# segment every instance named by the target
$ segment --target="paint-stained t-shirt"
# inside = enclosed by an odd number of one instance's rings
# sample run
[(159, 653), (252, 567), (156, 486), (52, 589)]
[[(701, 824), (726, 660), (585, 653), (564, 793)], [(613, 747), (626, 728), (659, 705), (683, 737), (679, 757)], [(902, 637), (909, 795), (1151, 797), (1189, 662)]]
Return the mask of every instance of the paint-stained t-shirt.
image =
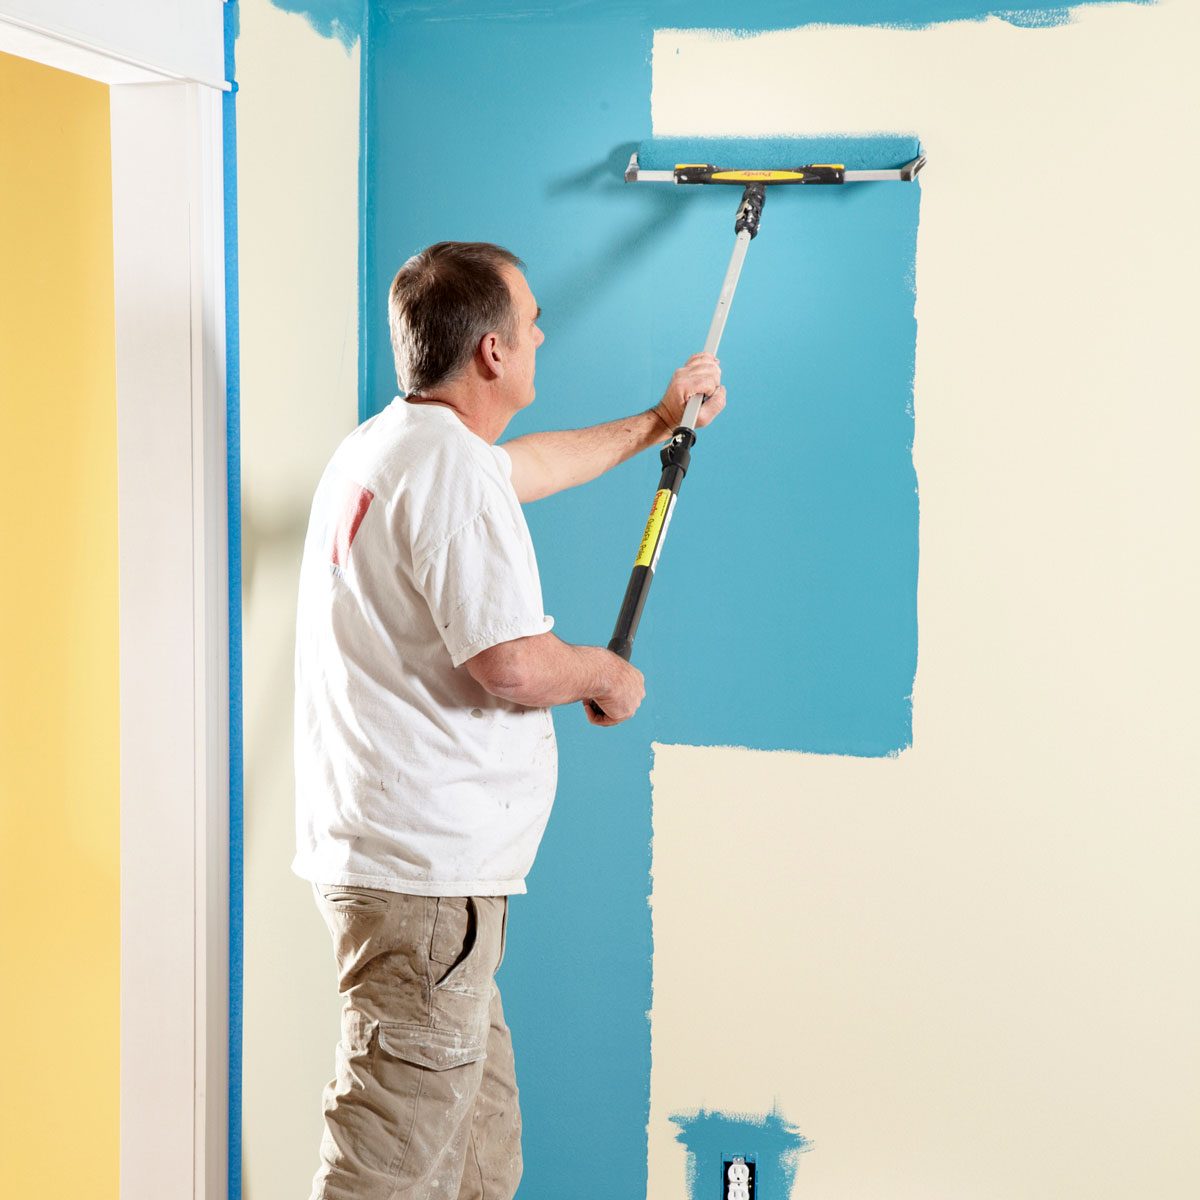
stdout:
[(357, 885), (425, 895), (520, 894), (549, 816), (556, 784), (556, 746), (551, 713), (491, 696), (462, 664), (497, 643), (547, 632), (554, 621), (544, 613), (539, 574), (528, 529), (512, 484), (510, 456), (472, 433), (448, 407), (397, 400), (358, 428), (338, 447), (318, 486), (312, 508), (300, 576), (296, 647), (295, 743), (297, 848), (292, 870), (310, 882)]

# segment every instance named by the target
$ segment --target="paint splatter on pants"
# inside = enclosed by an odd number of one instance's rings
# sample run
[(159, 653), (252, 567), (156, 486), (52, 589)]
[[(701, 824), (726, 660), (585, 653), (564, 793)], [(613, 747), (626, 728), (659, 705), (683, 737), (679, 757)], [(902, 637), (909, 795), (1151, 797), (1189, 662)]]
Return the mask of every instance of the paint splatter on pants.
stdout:
[(333, 941), (343, 1007), (336, 1076), (324, 1092), (325, 1130), (311, 1200), (512, 1200), (521, 1175), (520, 1120), (511, 1041), (494, 978), (503, 955), (507, 916), (507, 897), (426, 897), (362, 888), (325, 885), (313, 888)]

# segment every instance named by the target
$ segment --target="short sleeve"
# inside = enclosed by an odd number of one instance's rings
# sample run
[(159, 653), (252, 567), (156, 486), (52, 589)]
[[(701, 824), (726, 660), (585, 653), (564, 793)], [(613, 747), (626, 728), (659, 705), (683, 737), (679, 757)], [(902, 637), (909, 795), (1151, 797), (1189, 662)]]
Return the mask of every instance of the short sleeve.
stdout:
[(488, 506), (416, 563), (416, 579), (455, 667), (486, 649), (503, 642), (548, 632), (554, 621), (545, 615), (536, 565), (527, 531), (517, 529), (508, 515)]
[(493, 444), (490, 449), (499, 466), (501, 471), (505, 478), (511, 480), (512, 474), (512, 460), (508, 451), (501, 445), (497, 444)]

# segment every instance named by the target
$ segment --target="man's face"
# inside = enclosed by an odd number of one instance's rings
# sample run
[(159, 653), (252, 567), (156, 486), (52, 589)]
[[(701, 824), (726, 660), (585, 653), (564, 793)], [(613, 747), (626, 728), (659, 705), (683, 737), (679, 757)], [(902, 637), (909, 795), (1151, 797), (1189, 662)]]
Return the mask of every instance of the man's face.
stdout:
[(533, 401), (535, 393), (534, 382), (536, 351), (544, 340), (544, 334), (536, 323), (541, 311), (522, 273), (514, 267), (506, 266), (504, 270), (516, 314), (515, 346), (509, 349), (510, 367), (506, 375), (506, 391), (517, 409), (528, 407)]

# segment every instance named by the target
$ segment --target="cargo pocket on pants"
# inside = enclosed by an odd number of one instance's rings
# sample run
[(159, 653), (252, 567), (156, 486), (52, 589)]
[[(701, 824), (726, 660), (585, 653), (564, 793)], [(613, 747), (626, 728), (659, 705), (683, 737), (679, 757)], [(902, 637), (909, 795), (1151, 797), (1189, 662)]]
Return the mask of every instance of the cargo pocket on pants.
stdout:
[(486, 1057), (486, 1041), (480, 1037), (466, 1037), (453, 1030), (397, 1023), (379, 1022), (378, 1033), (380, 1049), (394, 1058), (435, 1071), (442, 1071), (476, 1062)]

